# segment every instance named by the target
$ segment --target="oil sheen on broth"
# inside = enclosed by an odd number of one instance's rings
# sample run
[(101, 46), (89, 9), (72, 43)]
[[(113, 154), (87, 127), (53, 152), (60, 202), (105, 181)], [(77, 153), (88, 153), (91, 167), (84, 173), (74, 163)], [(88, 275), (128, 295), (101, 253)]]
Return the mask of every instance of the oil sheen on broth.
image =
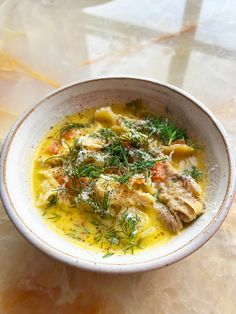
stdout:
[(56, 232), (67, 238), (80, 246), (95, 250), (104, 252), (104, 257), (108, 257), (114, 254), (133, 254), (152, 245), (163, 244), (177, 234), (191, 222), (204, 212), (204, 191), (205, 183), (203, 147), (189, 139), (185, 131), (164, 117), (157, 117), (145, 109), (140, 100), (134, 100), (129, 103), (113, 105), (109, 107), (95, 108), (69, 116), (58, 125), (52, 127), (38, 148), (35, 157), (33, 172), (33, 181), (35, 202), (44, 218)]

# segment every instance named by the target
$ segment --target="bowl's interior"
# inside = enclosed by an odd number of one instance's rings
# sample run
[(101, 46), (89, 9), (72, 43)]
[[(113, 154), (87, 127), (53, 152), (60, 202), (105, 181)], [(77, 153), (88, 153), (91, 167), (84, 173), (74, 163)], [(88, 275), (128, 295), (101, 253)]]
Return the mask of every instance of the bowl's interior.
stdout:
[[(134, 79), (115, 79), (96, 80), (71, 86), (46, 98), (20, 122), (14, 132), (15, 134), (8, 146), (5, 171), (5, 186), (12, 205), (8, 212), (20, 231), (34, 243), (46, 252), (74, 265), (78, 264), (82, 267), (99, 270), (112, 271), (133, 271), (162, 266), (180, 258), (188, 254), (204, 242), (204, 233), (207, 240), (210, 224), (218, 214), (221, 205), (224, 200), (229, 179), (229, 162), (225, 143), (221, 133), (208, 114), (199, 107), (190, 99), (176, 91), (155, 83)], [(140, 96), (150, 108), (158, 113), (168, 112), (179, 125), (198, 135), (207, 148), (208, 162), (209, 185), (207, 191), (207, 205), (206, 212), (180, 234), (163, 246), (153, 247), (135, 255), (113, 256), (108, 259), (102, 258), (102, 254), (86, 250), (79, 247), (53, 232), (44, 221), (39, 212), (34, 206), (32, 194), (31, 175), (32, 163), (35, 149), (50, 127), (56, 123), (65, 116), (92, 106), (102, 105), (108, 105), (114, 102), (128, 101)]]

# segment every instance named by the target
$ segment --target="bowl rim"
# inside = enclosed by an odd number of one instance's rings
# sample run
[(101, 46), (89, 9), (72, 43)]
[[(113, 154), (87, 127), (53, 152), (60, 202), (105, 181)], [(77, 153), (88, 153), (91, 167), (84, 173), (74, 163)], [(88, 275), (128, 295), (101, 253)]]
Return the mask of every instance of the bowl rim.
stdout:
[[(137, 76), (107, 76), (88, 80), (74, 82), (66, 85), (49, 93), (35, 104), (29, 107), (16, 121), (12, 127), (3, 145), (0, 158), (0, 196), (6, 212), (12, 222), (21, 234), (36, 247), (44, 253), (62, 262), (87, 270), (106, 273), (134, 273), (148, 271), (165, 267), (182, 259), (193, 253), (211, 238), (219, 228), (225, 219), (228, 213), (233, 200), (236, 180), (235, 175), (235, 161), (234, 152), (228, 134), (222, 125), (218, 120), (203, 103), (185, 91), (180, 88), (158, 80)], [(80, 258), (67, 254), (48, 244), (45, 240), (38, 237), (21, 219), (18, 215), (11, 201), (10, 194), (7, 187), (6, 178), (6, 163), (10, 147), (13, 140), (18, 129), (31, 114), (38, 107), (45, 101), (59, 93), (63, 92), (72, 87), (98, 81), (117, 80), (136, 80), (163, 86), (181, 95), (189, 100), (209, 117), (216, 127), (222, 138), (227, 155), (229, 171), (229, 177), (226, 191), (224, 199), (218, 209), (214, 218), (209, 223), (204, 230), (177, 250), (173, 251), (165, 256), (137, 263), (117, 264), (102, 263), (94, 261), (82, 260)]]

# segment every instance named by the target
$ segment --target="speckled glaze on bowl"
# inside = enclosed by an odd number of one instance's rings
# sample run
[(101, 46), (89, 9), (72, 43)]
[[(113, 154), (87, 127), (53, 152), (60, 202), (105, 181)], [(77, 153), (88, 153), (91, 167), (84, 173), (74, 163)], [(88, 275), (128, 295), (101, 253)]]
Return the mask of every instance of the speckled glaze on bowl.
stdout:
[[(233, 152), (229, 142), (227, 133), (222, 126), (204, 105), (190, 95), (176, 87), (156, 81), (139, 78), (123, 77), (104, 78), (81, 82), (62, 88), (44, 98), (20, 117), (10, 132), (3, 147), (1, 155), (1, 197), (8, 215), (19, 231), (32, 243), (38, 248), (47, 254), (71, 265), (89, 270), (114, 273), (124, 273), (146, 271), (163, 267), (182, 259), (201, 247), (217, 230), (223, 222), (229, 210), (233, 198), (235, 178), (235, 162)], [(141, 97), (149, 108), (158, 113), (166, 112), (176, 121), (190, 132), (196, 133), (207, 148), (209, 176), (209, 184), (206, 197), (206, 212), (180, 234), (164, 245), (152, 247), (134, 255), (112, 256), (106, 259), (102, 258), (103, 254), (81, 248), (53, 232), (47, 225), (34, 205), (32, 194), (32, 186), (31, 181), (33, 156), (35, 148), (51, 126), (61, 120), (64, 116), (98, 105), (107, 105), (114, 102), (123, 102), (138, 98)]]

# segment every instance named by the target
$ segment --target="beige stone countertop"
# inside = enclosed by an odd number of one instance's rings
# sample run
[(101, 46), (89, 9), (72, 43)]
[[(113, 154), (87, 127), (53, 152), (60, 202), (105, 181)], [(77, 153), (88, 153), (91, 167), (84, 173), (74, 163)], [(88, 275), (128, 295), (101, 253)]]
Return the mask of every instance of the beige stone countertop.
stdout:
[[(23, 111), (51, 91), (71, 82), (109, 75), (138, 75), (165, 81), (182, 88), (205, 103), (223, 124), (229, 133), (236, 148), (236, 1), (232, 0), (142, 0), (0, 0), (0, 137), (2, 142), (12, 124)], [(0, 314), (134, 314), (236, 314), (236, 203), (235, 201), (228, 216), (218, 232), (207, 244), (187, 258), (166, 268), (152, 272), (133, 275), (108, 275), (91, 273), (69, 267), (44, 255), (27, 242), (15, 229), (0, 204)]]

